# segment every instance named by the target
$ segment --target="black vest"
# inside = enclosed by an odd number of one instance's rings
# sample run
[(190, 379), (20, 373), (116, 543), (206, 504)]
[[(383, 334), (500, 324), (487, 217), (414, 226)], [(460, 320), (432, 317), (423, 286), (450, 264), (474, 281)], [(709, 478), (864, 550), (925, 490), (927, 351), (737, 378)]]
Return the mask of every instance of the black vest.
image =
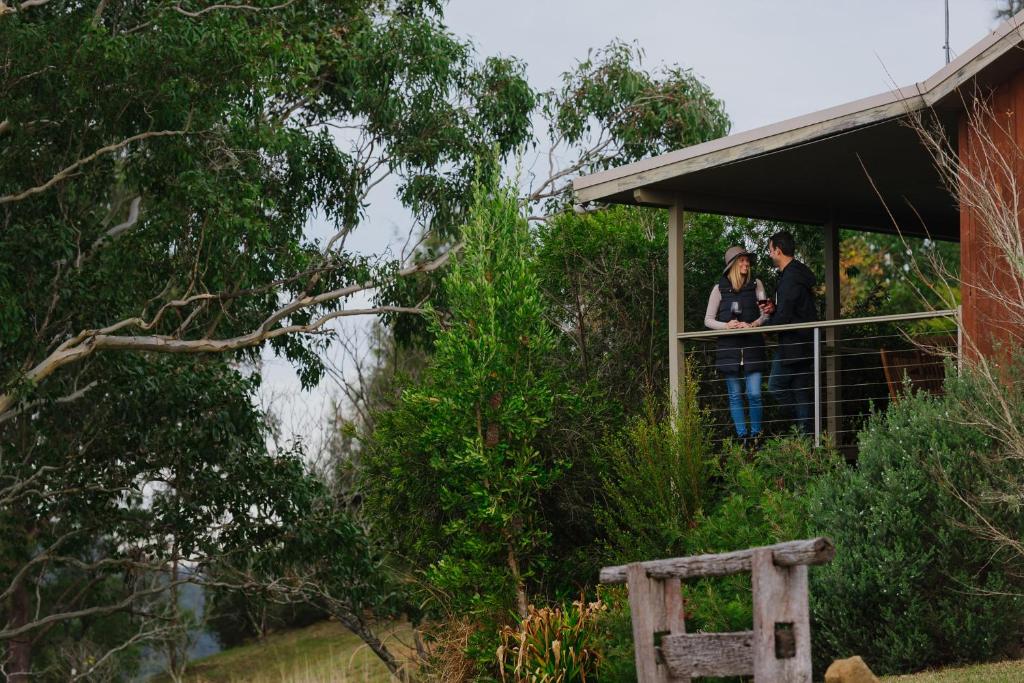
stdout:
[[(721, 373), (729, 375), (765, 371), (765, 351), (763, 334), (745, 334), (722, 336), (718, 337), (716, 356), (716, 367)], [(718, 286), (721, 297), (716, 319), (722, 323), (732, 320), (732, 304), (737, 301), (740, 305), (740, 321), (750, 323), (755, 321), (762, 315), (757, 305), (756, 282), (753, 278), (738, 291), (734, 290), (728, 278), (723, 276)]]

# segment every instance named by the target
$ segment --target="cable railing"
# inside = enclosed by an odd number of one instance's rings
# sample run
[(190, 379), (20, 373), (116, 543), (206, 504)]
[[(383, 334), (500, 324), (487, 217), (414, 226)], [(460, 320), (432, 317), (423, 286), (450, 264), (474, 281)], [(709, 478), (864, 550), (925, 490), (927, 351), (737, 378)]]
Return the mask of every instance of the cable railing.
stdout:
[[(757, 416), (751, 414), (746, 382), (741, 380), (742, 414), (747, 433), (783, 434), (795, 427), (812, 436), (818, 446), (826, 433), (837, 447), (851, 446), (869, 414), (895, 400), (908, 389), (941, 393), (948, 358), (960, 359), (959, 308), (750, 328), (685, 332), (678, 335), (678, 342), (686, 346), (687, 355), (702, 368), (700, 401), (711, 417), (709, 426), (718, 442), (737, 437), (738, 406), (731, 406), (725, 380), (715, 368), (716, 345), (719, 338), (762, 334), (766, 343), (763, 373), (760, 385), (763, 409), (759, 426), (750, 424)], [(798, 346), (809, 351), (805, 354), (787, 358), (787, 372), (796, 391), (772, 394), (769, 378), (779, 333), (799, 330), (811, 330), (812, 337)]]

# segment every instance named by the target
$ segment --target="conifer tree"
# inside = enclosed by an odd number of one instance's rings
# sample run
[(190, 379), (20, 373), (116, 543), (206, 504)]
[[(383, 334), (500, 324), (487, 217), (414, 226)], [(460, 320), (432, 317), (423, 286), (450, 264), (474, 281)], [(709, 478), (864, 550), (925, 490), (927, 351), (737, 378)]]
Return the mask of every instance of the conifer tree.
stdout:
[(430, 568), (425, 572), (431, 585), (450, 598), (450, 608), (485, 620), (513, 609), (526, 615), (530, 581), (541, 568), (549, 537), (538, 504), (559, 478), (563, 465), (543, 460), (535, 444), (556, 410), (557, 398), (549, 362), (556, 340), (546, 320), (530, 247), (530, 233), (513, 191), (504, 188), (488, 196), (481, 192), (464, 232), (464, 249), (443, 282), (450, 313), (432, 312), (431, 330), (436, 339), (434, 356), (421, 384), (404, 392), (398, 409), (382, 416), (369, 466), (373, 504), (395, 523), (405, 554)]

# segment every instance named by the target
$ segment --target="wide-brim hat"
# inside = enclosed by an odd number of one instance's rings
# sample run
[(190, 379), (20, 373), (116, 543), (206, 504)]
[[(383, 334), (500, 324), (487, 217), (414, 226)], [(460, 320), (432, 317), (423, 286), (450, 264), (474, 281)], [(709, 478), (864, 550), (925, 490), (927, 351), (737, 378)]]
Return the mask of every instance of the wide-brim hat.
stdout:
[(738, 246), (732, 246), (725, 253), (725, 267), (723, 271), (723, 277), (727, 274), (733, 263), (736, 259), (742, 256), (746, 256), (751, 260), (752, 264), (756, 257), (754, 254), (748, 251), (744, 247)]

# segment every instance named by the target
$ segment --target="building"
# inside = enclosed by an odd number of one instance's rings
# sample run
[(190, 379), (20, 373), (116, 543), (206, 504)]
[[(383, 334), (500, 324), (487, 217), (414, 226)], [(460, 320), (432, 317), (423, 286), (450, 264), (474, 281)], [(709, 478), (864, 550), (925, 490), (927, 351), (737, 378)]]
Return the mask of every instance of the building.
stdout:
[[(990, 223), (993, 212), (1004, 212), (1020, 240), (1018, 205), (1024, 210), (1024, 63), (1024, 11), (923, 82), (576, 179), (574, 187), (579, 202), (621, 203), (664, 207), (669, 211), (670, 353), (671, 387), (678, 387), (682, 360), (683, 304), (686, 211), (704, 212), (817, 225), (824, 231), (826, 319), (841, 320), (842, 306), (839, 297), (839, 230), (843, 228), (957, 241), (961, 244), (962, 354), (990, 355), (1024, 340), (1024, 332), (1015, 321), (1024, 320), (1024, 311), (1008, 311), (1004, 293), (1011, 292), (1024, 302), (1024, 263), (1011, 263), (992, 245)], [(946, 139), (944, 156), (935, 156), (940, 146), (922, 134), (922, 125)], [(999, 205), (981, 206), (976, 195), (994, 189)]]

